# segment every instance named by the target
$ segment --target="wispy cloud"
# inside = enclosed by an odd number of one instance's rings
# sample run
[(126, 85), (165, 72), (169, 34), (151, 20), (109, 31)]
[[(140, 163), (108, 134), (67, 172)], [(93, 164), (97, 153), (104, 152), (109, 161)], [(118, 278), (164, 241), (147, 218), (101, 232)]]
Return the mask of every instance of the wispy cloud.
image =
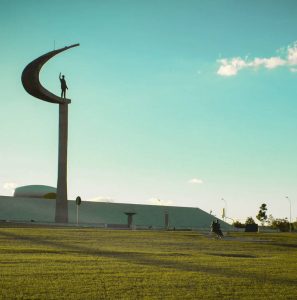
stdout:
[(162, 200), (158, 198), (150, 198), (148, 201), (148, 203), (153, 205), (168, 206), (173, 205), (173, 202), (169, 200)]
[(216, 73), (221, 76), (233, 76), (237, 75), (240, 70), (249, 68), (254, 69), (261, 67), (268, 69), (274, 69), (278, 67), (285, 66), (289, 67), (291, 72), (296, 72), (297, 70), (294, 66), (297, 66), (297, 42), (290, 45), (285, 49), (277, 52), (283, 52), (283, 55), (269, 57), (263, 58), (256, 57), (252, 59), (248, 57), (242, 58), (241, 57), (225, 58), (219, 59), (218, 62), (220, 65)]
[(94, 197), (86, 200), (86, 201), (97, 202), (104, 202), (113, 203), (115, 202), (113, 198), (108, 197), (96, 196), (98, 197)]
[(201, 179), (195, 178), (193, 178), (189, 180), (188, 183), (193, 184), (203, 184), (203, 180)]

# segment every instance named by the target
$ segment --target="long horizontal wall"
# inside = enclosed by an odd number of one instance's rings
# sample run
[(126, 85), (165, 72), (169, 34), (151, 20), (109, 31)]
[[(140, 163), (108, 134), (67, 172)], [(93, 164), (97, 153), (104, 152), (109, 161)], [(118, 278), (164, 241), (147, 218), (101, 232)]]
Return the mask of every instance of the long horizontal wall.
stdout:
[[(165, 228), (165, 214), (168, 214), (168, 220), (169, 228), (183, 229), (188, 228), (200, 228), (209, 229), (214, 217), (198, 208), (185, 207), (163, 206), (113, 203), (93, 202), (83, 201), (79, 207), (79, 224), (90, 224), (108, 227), (126, 227), (128, 222), (128, 217), (126, 213), (134, 213), (133, 218), (133, 225), (137, 228)], [(55, 200), (35, 198), (20, 198), (0, 196), (0, 221), (30, 221), (46, 223), (53, 223), (55, 218)], [(68, 200), (69, 216), (69, 223), (76, 223), (76, 206), (75, 201)], [(221, 225), (223, 229), (231, 229), (230, 225), (221, 221)]]

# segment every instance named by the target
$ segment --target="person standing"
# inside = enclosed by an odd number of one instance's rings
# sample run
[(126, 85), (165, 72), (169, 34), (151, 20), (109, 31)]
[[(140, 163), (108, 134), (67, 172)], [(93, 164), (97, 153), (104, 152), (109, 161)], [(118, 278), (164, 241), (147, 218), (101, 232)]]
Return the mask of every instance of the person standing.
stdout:
[(65, 77), (63, 74), (62, 77), (60, 72), (59, 77), (61, 84), (61, 98), (64, 98), (65, 100), (66, 96), (66, 89), (68, 89), (66, 82)]
[(223, 234), (221, 230), (219, 221), (217, 218), (215, 222), (214, 219), (211, 224), (211, 233), (215, 233), (218, 238), (222, 238), (223, 236)]
[(223, 232), (222, 232), (220, 224), (218, 218), (216, 221), (216, 226), (215, 224), (216, 229), (217, 233), (216, 231), (218, 237), (221, 238), (223, 237)]

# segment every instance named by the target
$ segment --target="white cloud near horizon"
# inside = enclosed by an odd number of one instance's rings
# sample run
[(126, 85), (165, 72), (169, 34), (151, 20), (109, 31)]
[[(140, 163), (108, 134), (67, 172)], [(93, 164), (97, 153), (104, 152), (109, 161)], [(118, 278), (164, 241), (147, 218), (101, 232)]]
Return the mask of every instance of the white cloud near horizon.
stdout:
[(218, 71), (217, 69), (217, 74), (221, 76), (233, 76), (237, 75), (240, 70), (249, 68), (254, 69), (261, 67), (271, 70), (281, 66), (289, 66), (291, 72), (296, 72), (297, 70), (294, 66), (297, 66), (297, 42), (294, 42), (293, 44), (287, 47), (285, 51), (283, 50), (285, 53), (284, 57), (279, 56), (275, 56), (264, 58), (258, 58), (258, 57), (251, 59), (247, 57), (243, 58), (239, 57), (228, 58), (230, 59), (224, 58), (220, 59), (217, 61), (220, 65)]
[(17, 186), (18, 185), (14, 182), (5, 182), (3, 185), (3, 189), (8, 190), (14, 190)]
[(201, 179), (195, 178), (193, 178), (189, 180), (188, 183), (195, 184), (203, 184), (203, 180)]
[(96, 196), (98, 197), (94, 197), (86, 200), (86, 201), (95, 202), (104, 202), (113, 203), (116, 201), (112, 198), (108, 197)]
[(3, 187), (4, 191), (5, 189), (8, 196), (9, 194), (9, 196), (14, 194), (14, 191), (17, 186), (18, 185), (14, 182), (5, 182), (2, 187)]
[(169, 200), (163, 200), (156, 198), (150, 198), (148, 201), (149, 204), (153, 205), (168, 206), (173, 205), (173, 202)]

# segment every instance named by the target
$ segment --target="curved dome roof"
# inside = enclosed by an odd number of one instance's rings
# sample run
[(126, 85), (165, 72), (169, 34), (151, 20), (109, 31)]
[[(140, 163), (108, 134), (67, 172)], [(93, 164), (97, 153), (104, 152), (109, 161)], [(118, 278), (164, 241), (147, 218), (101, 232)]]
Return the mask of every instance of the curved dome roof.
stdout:
[(28, 186), (23, 186), (16, 188), (14, 193), (14, 197), (21, 197), (38, 198), (42, 198), (46, 195), (50, 193), (56, 193), (56, 188), (50, 186), (42, 185), (26, 185)]

